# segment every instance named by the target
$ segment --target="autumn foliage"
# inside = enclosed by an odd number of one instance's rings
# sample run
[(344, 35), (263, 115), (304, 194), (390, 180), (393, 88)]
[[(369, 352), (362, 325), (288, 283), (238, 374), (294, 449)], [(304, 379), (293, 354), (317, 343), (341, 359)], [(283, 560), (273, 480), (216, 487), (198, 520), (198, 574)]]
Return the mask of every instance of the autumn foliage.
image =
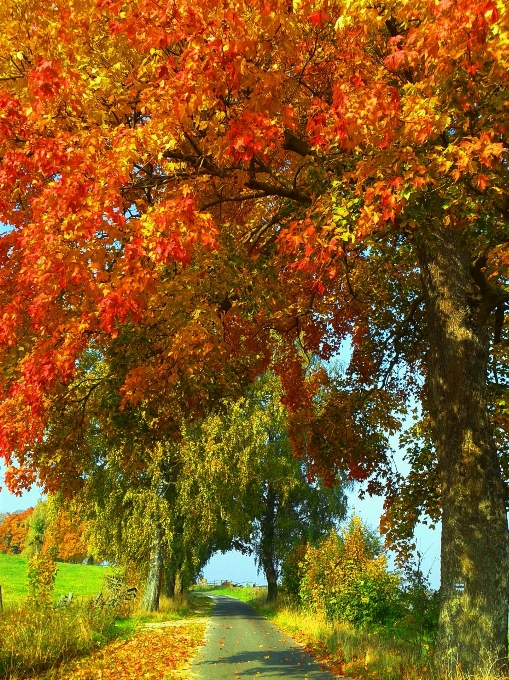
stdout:
[[(235, 398), (269, 366), (281, 376), (286, 407), (295, 415), (294, 444), (330, 482), (342, 470), (387, 496), (385, 527), (395, 539), (408, 538), (422, 510), (443, 521), (444, 550), (451, 551), (443, 563), (442, 659), (459, 658), (466, 672), (476, 668), (475, 648), (487, 647), (506, 657), (509, 556), (505, 502), (507, 419), (504, 396), (509, 340), (504, 324), (509, 295), (507, 117), (509, 14), (503, 0), (401, 0), (379, 4), (361, 0), (255, 0), (251, 2), (116, 0), (41, 3), (37, 0), (5, 0), (0, 13), (0, 223), (7, 225), (0, 238), (0, 454), (8, 461), (7, 484), (21, 489), (38, 478), (47, 489), (75, 493), (101, 454), (82, 434), (92, 426), (109, 448), (127, 430), (130, 442), (121, 448), (123, 469), (143, 470), (146, 441), (178, 441), (182, 419), (202, 416), (226, 398)], [(409, 456), (413, 473), (403, 480), (391, 465), (389, 439), (417, 401), (423, 413)], [(342, 349), (350, 352), (340, 389), (328, 391), (326, 372), (315, 370), (314, 357), (328, 360)], [(455, 604), (458, 573), (473, 596)], [(403, 528), (392, 530), (408, 505)], [(424, 441), (428, 457), (414, 454)], [(468, 622), (474, 616), (484, 624), (474, 629)], [(89, 371), (100, 356), (101, 372)]]
[(91, 670), (106, 680), (114, 680), (120, 677), (126, 680), (136, 680), (141, 677), (157, 679), (163, 676), (171, 680), (177, 680), (182, 677), (182, 672), (189, 664), (202, 642), (204, 631), (203, 623), (156, 629), (139, 633), (131, 640), (114, 642), (95, 654), (92, 663), (89, 659), (78, 660), (54, 675), (55, 680), (85, 680), (90, 677)]
[[(213, 377), (214, 393), (240, 388), (238, 374), (250, 379), (270, 362), (276, 330), (284, 340), (276, 359), (291, 408), (309, 407), (313, 390), (304, 380), (293, 342), (299, 337), (309, 351), (327, 357), (350, 335), (356, 348), (351, 371), (360, 384), (371, 381), (379, 363), (369, 351), (371, 326), (378, 327), (355, 291), (363, 280), (378, 291), (388, 326), (397, 326), (399, 311), (389, 312), (394, 297), (371, 275), (360, 244), (391, 238), (397, 230), (413, 230), (419, 221), (419, 200), (427, 191), (443, 193), (445, 220), (464, 228), (504, 196), (504, 104), (506, 17), (494, 2), (400, 3), (395, 10), (372, 8), (361, 1), (350, 5), (266, 2), (232, 8), (227, 2), (178, 3), (156, 7), (147, 2), (55, 3), (41, 10), (38, 3), (11, 1), (2, 6), (2, 23), (9, 27), (2, 36), (0, 220), (10, 228), (2, 237), (2, 381), (0, 449), (8, 460), (16, 450), (23, 468), (9, 467), (7, 481), (13, 486), (31, 483), (36, 470), (51, 489), (87, 462), (44, 451), (42, 435), (56, 408), (87, 407), (86, 395), (74, 400), (76, 371), (85, 350), (93, 346), (106, 353), (113, 343), (124, 368), (115, 377), (124, 407), (137, 405), (144, 399), (165, 408), (158, 427), (175, 430), (182, 400), (190, 411), (202, 409)], [(376, 466), (380, 452), (358, 446), (353, 456), (339, 456), (361, 480)], [(394, 273), (408, 293), (415, 288), (415, 273), (400, 261)], [(496, 249), (493, 276), (505, 272), (505, 244)], [(471, 112), (480, 100), (488, 111), (473, 129)], [(325, 472), (336, 462), (318, 448), (313, 452)], [(65, 435), (70, 436), (89, 414), (77, 412)], [(93, 391), (97, 383), (80, 378), (80, 384)], [(465, 196), (455, 195), (455, 185), (461, 181)], [(25, 446), (38, 442), (34, 459)]]
[[(131, 350), (116, 344), (126, 367), (119, 386), (124, 405), (161, 397), (173, 404), (183, 397), (189, 409), (199, 409), (211, 375), (227, 391), (234, 373), (217, 369), (233, 364), (250, 376), (267, 366), (273, 329), (286, 339), (277, 359), (290, 405), (306, 401), (307, 388), (291, 341), (301, 336), (308, 350), (328, 356), (349, 333), (360, 348), (367, 338), (370, 321), (353, 290), (368, 272), (355, 253), (364, 239), (389, 236), (396, 229), (413, 229), (418, 217), (412, 206), (428, 191), (463, 181), (469, 198), (481, 191), (491, 204), (503, 190), (503, 100), (498, 94), (507, 74), (503, 45), (507, 35), (499, 7), (491, 1), (399, 3), (395, 16), (361, 2), (350, 4), (270, 1), (232, 7), (226, 2), (153, 4), (145, 1), (54, 3), (41, 10), (39, 3), (11, 0), (2, 6), (2, 42), (0, 219), (10, 230), (2, 235), (2, 381), (0, 449), (8, 459), (17, 450), (25, 471), (10, 467), (7, 478), (12, 487), (30, 482), (35, 468), (52, 488), (59, 485), (49, 457), (32, 458), (23, 446), (39, 441), (55, 403), (71, 390), (78, 360), (91, 344), (105, 351), (131, 327)], [(358, 379), (367, 381), (376, 366), (364, 350), (353, 358)], [(471, 130), (472, 101), (483, 100), (490, 112)], [(442, 148), (436, 141), (454, 118), (455, 135)], [(136, 328), (151, 328), (150, 337), (139, 335)], [(349, 256), (359, 269), (350, 275)], [(499, 273), (506, 266), (501, 247)], [(67, 463), (59, 457), (61, 476)]]
[(80, 520), (71, 516), (68, 511), (62, 508), (52, 519), (45, 533), (43, 548), (43, 552), (50, 552), (57, 558), (65, 562), (76, 562), (80, 563), (87, 557), (88, 553), (87, 547), (83, 535), (84, 531), (84, 527)]
[(33, 512), (33, 508), (29, 508), (21, 513), (12, 513), (8, 515), (4, 519), (0, 525), (0, 552), (8, 554), (20, 554), (23, 550), (29, 527), (30, 518)]
[(63, 562), (81, 562), (87, 555), (87, 549), (83, 536), (84, 528), (80, 521), (70, 515), (69, 511), (63, 507), (48, 509), (49, 501), (38, 503), (35, 509), (30, 508), (20, 513), (9, 513), (0, 524), (0, 552), (8, 554), (21, 554), (31, 556), (36, 552), (49, 553)]
[(358, 517), (354, 517), (349, 527), (340, 533), (333, 532), (315, 547), (309, 545), (299, 565), (299, 579), (298, 598), (304, 608), (323, 615), (328, 619), (348, 622), (355, 625), (388, 623), (402, 614), (399, 606), (400, 594), (400, 578), (398, 574), (389, 572), (385, 555), (374, 553), (373, 539)]

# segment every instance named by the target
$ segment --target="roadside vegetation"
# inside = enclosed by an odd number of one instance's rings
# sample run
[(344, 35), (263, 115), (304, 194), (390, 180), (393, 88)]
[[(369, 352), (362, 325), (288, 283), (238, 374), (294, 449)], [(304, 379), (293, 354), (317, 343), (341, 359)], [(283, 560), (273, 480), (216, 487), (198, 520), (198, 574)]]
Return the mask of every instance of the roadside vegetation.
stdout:
[[(50, 555), (39, 553), (28, 561), (16, 556), (0, 555), (2, 568), (0, 576), (10, 594), (0, 615), (0, 677), (12, 680), (35, 678), (66, 680), (91, 677), (116, 678), (163, 677), (167, 680), (176, 677), (192, 656), (204, 633), (203, 617), (213, 605), (209, 599), (193, 593), (170, 599), (162, 596), (158, 613), (140, 612), (137, 601), (114, 601), (103, 578), (114, 570), (82, 565), (55, 564)], [(56, 607), (60, 593), (56, 587), (59, 571), (65, 566), (64, 593), (81, 591), (67, 607)], [(96, 596), (102, 590), (106, 604), (98, 606)]]
[(437, 629), (438, 603), (437, 593), (432, 591), (418, 564), (408, 562), (402, 571), (389, 572), (378, 534), (365, 527), (359, 518), (353, 517), (340, 532), (333, 531), (316, 545), (302, 544), (290, 553), (283, 564), (281, 593), (276, 603), (267, 602), (266, 590), (258, 588), (215, 587), (212, 592), (233, 596), (249, 603), (286, 633), (303, 644), (336, 673), (364, 680), (417, 680), (434, 677), (432, 665)]
[(359, 518), (353, 517), (341, 531), (331, 533), (315, 545), (303, 544), (289, 553), (282, 567), (282, 584), (277, 602), (267, 602), (267, 589), (261, 588), (223, 586), (206, 588), (214, 593), (228, 595), (249, 603), (287, 634), (302, 644), (337, 675), (360, 680), (490, 680), (502, 677), (495, 672), (496, 660), (487, 656), (483, 660), (483, 669), (474, 675), (464, 674), (458, 667), (444, 675), (434, 667), (434, 656), (438, 625), (438, 593), (431, 588), (426, 575), (422, 572), (419, 560), (407, 559), (400, 570), (393, 572), (388, 570), (379, 535), (365, 527)]

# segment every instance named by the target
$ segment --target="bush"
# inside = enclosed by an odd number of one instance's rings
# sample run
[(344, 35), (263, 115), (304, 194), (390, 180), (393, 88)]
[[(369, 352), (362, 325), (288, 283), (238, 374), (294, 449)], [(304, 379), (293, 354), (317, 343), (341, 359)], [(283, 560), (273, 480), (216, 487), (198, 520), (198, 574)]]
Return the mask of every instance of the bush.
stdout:
[(308, 547), (302, 565), (302, 578), (299, 589), (300, 601), (305, 609), (324, 614), (327, 619), (346, 621), (358, 626), (365, 624), (385, 624), (401, 616), (400, 587), (400, 575), (389, 572), (385, 557), (378, 553), (381, 545), (372, 532), (368, 531), (359, 518), (355, 517), (351, 521), (349, 527), (339, 534), (333, 532), (316, 547)]
[(296, 546), (291, 552), (287, 554), (281, 568), (281, 591), (294, 600), (298, 599), (301, 583), (304, 576), (304, 560), (308, 547), (307, 543), (303, 543)]
[(51, 554), (44, 554), (40, 552), (36, 552), (28, 561), (27, 565), (28, 567), (27, 575), (28, 583), (28, 598), (27, 602), (29, 607), (47, 607), (51, 606), (56, 574), (58, 570), (53, 557)]

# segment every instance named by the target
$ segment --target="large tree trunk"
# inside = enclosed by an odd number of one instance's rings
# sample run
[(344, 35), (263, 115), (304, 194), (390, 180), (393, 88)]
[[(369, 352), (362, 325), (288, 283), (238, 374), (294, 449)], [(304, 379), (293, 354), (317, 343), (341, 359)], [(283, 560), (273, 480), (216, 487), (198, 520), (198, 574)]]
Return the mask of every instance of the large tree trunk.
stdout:
[(149, 560), (149, 566), (142, 605), (142, 609), (149, 612), (158, 611), (163, 570), (163, 564), (164, 552), (162, 542), (162, 533), (160, 527), (156, 527), (153, 543)]
[(481, 272), (474, 270), (458, 234), (451, 229), (441, 227), (436, 230), (434, 243), (429, 241), (418, 249), (426, 305), (429, 345), (427, 388), (427, 403), (430, 413), (433, 442), (437, 452), (441, 486), (442, 510), (441, 601), (436, 659), (442, 673), (460, 667), (464, 673), (472, 673), (495, 660), (501, 667), (506, 663), (508, 624), (508, 532), (505, 505), (505, 492), (488, 412), (486, 399), (489, 337), (486, 321), (488, 311), (487, 288), (479, 284)]
[(264, 572), (268, 585), (267, 602), (273, 602), (277, 599), (278, 591), (277, 581), (278, 577), (275, 558), (275, 548), (274, 544), (275, 536), (276, 508), (276, 494), (269, 483), (266, 496), (264, 514), (261, 520), (260, 563)]

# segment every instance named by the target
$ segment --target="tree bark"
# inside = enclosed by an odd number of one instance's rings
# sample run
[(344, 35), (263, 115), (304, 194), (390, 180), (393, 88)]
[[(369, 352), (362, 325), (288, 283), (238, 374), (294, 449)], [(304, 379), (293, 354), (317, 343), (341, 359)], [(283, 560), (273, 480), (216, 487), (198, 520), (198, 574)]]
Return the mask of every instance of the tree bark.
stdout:
[(149, 566), (142, 605), (142, 609), (149, 612), (158, 611), (163, 570), (163, 556), (162, 533), (160, 527), (157, 526), (155, 532), (154, 539), (149, 560)]
[(428, 240), (418, 248), (426, 311), (429, 345), (426, 397), (431, 420), (432, 436), (438, 459), (442, 501), (441, 600), (436, 658), (440, 671), (445, 674), (459, 668), (465, 673), (474, 673), (494, 663), (502, 668), (507, 660), (509, 555), (505, 491), (487, 406), (487, 380), (490, 338), (483, 312), (483, 294), (472, 276), (472, 263), (459, 235), (452, 229), (441, 226), (436, 228), (433, 243)]
[(178, 595), (183, 596), (185, 589), (185, 581), (183, 572), (181, 568), (179, 568), (176, 573), (175, 588)]
[(168, 568), (165, 574), (165, 594), (168, 599), (174, 600), (175, 596), (175, 589), (176, 577), (175, 570)]
[(268, 588), (267, 595), (267, 601), (268, 603), (276, 601), (278, 595), (277, 572), (272, 561), (264, 567), (265, 574), (267, 581)]
[(273, 602), (277, 600), (278, 590), (278, 575), (276, 567), (275, 556), (274, 552), (275, 548), (274, 544), (275, 534), (276, 510), (276, 494), (269, 483), (265, 501), (265, 511), (261, 521), (260, 562), (267, 580), (268, 589), (267, 596), (267, 602)]

